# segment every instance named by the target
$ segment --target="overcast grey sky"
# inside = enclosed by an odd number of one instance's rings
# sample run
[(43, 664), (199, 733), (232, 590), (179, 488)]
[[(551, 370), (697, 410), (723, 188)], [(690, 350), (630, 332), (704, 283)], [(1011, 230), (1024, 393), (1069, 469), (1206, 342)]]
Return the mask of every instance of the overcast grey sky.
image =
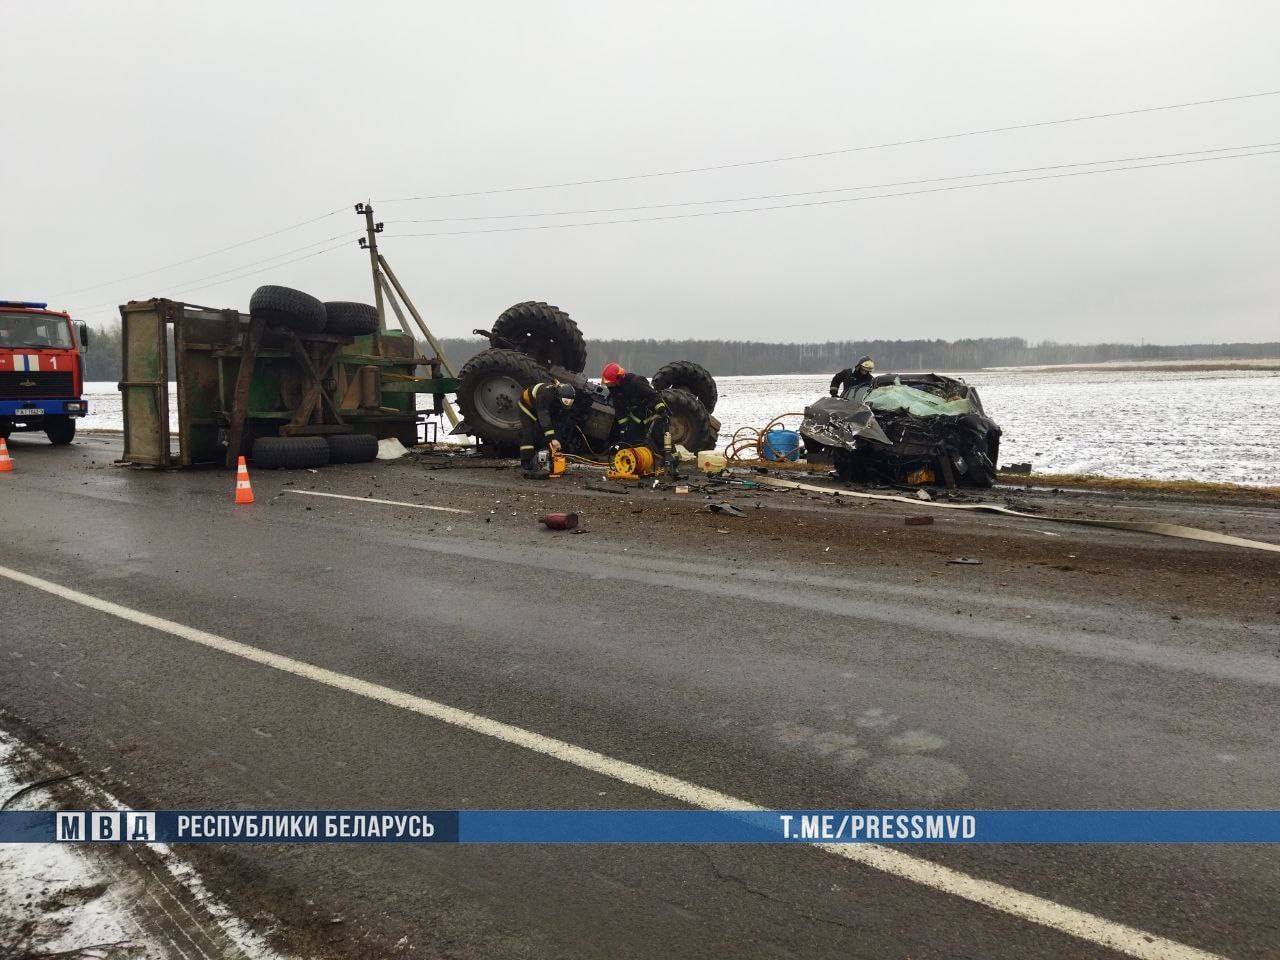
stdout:
[[(1280, 6), (1272, 2), (885, 3), (315, 2), (76, 2), (3, 0), (0, 296), (50, 300), (97, 324), (115, 316), (113, 304), (202, 286), (177, 298), (244, 309), (257, 283), (295, 285), (325, 299), (372, 299), (367, 258), (353, 243), (361, 224), (350, 205), (371, 197), (386, 227), (382, 248), (439, 335), (463, 335), (521, 299), (557, 302), (592, 336), (799, 339), (1021, 335), (1034, 339), (1180, 342), (1280, 339), (1280, 154), (757, 213), (587, 227), (412, 238), (393, 235), (660, 215), (762, 205), (745, 203), (616, 214), (407, 224), (394, 221), (583, 210), (778, 194), (1280, 142), (1280, 96), (674, 177), (433, 201), (385, 202), (395, 198), (609, 177), (752, 160), (1280, 89)], [(341, 208), (317, 223), (134, 280), (78, 290), (189, 258)], [(281, 265), (237, 280), (269, 256)], [(283, 263), (349, 239), (345, 248)]]

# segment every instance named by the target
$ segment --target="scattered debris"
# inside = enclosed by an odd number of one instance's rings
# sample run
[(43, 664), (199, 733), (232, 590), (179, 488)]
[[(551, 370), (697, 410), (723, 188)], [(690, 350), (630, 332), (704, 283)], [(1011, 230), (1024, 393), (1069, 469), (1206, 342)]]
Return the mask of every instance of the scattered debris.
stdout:
[(1031, 474), (1031, 462), (1022, 462), (1020, 463), (1007, 464), (1000, 468), (1003, 473), (1026, 475)]
[(712, 503), (708, 504), (707, 510), (713, 513), (721, 513), (728, 514), (735, 517), (742, 518), (746, 516), (745, 512), (731, 504), (722, 502), (720, 503)]
[(393, 438), (383, 439), (378, 442), (378, 450), (376, 458), (379, 460), (389, 461), (398, 459), (406, 454), (408, 451), (398, 438), (392, 437)]
[(587, 483), (583, 485), (585, 489), (600, 492), (622, 495), (630, 495), (631, 490), (617, 486), (610, 486), (602, 484)]
[(912, 526), (919, 526), (930, 525), (934, 523), (934, 519), (932, 516), (920, 515), (910, 516), (905, 518), (905, 525)]
[(556, 530), (560, 531), (577, 529), (579, 522), (579, 514), (574, 512), (566, 513), (551, 513), (542, 517), (540, 522), (544, 524), (549, 530)]
[(953, 558), (946, 561), (948, 564), (959, 565), (981, 565), (983, 561), (978, 558), (962, 556), (962, 557)]

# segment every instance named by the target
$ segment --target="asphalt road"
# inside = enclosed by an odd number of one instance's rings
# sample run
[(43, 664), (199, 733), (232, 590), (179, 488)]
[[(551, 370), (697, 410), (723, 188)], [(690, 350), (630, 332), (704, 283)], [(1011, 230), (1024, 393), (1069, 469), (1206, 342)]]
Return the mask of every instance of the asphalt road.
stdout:
[[(255, 472), (256, 505), (235, 509), (226, 472), (157, 473), (112, 467), (118, 443), (87, 437), (68, 450), (21, 438), (10, 442), (18, 470), (0, 478), (0, 565), (176, 623), (532, 731), (749, 802), (778, 807), (1271, 808), (1280, 807), (1280, 601), (1276, 560), (1227, 548), (1060, 527), (1054, 548), (1089, 550), (1108, 537), (1126, 545), (1124, 570), (1098, 552), (1092, 576), (1055, 584), (1012, 568), (993, 590), (919, 574), (908, 554), (897, 564), (801, 559), (782, 548), (715, 553), (675, 523), (637, 535), (571, 537), (540, 532), (511, 472), (429, 476), (417, 466), (329, 468), (320, 475)], [(1017, 900), (985, 907), (944, 890), (807, 847), (318, 847), (190, 848), (212, 883), (243, 915), (275, 914), (304, 942), (347, 956), (498, 957), (1111, 957), (1106, 930), (1082, 938), (1018, 916)], [(553, 757), (251, 661), (0, 578), (0, 704), (16, 729), (75, 751), (123, 801), (142, 807), (485, 808), (678, 807), (676, 800)], [(899, 847), (916, 858), (1170, 941), (1207, 952), (1250, 959), (1280, 956), (1280, 850), (1249, 846)], [(1172, 621), (1168, 585), (1143, 591), (1144, 561), (1154, 584), (1172, 551), (1194, 566), (1196, 591), (1238, 597), (1247, 564), (1247, 599), (1206, 605)], [(473, 509), (451, 514), (283, 493), (316, 481), (326, 490)], [(963, 517), (977, 535), (1029, 536), (1027, 522)], [(1275, 523), (1264, 507), (1239, 510), (1238, 528)]]

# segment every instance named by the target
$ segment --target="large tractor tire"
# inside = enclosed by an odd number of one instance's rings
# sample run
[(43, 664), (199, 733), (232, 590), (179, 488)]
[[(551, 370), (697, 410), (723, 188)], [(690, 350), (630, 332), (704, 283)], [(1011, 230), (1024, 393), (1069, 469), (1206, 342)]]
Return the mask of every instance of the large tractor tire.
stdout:
[(76, 420), (69, 416), (48, 416), (45, 421), (45, 433), (52, 445), (68, 445), (73, 441), (76, 430)]
[(338, 335), (362, 336), (377, 332), (379, 328), (379, 320), (376, 308), (372, 305), (356, 302), (325, 302), (324, 306), (326, 315), (325, 332)]
[(579, 374), (585, 369), (587, 354), (584, 338), (575, 321), (557, 307), (543, 302), (528, 301), (514, 305), (503, 312), (494, 324), (491, 331), (492, 336), (509, 342), (515, 350), (532, 357), (544, 364), (560, 366)]
[(682, 389), (665, 389), (660, 392), (661, 399), (666, 403), (670, 418), (670, 431), (673, 444), (682, 446), (692, 453), (709, 449), (712, 442), (712, 431), (709, 414), (699, 399), (691, 393)]
[(324, 437), (260, 437), (254, 441), (250, 459), (255, 468), (266, 469), (299, 469), (326, 466), (330, 461), (330, 448)]
[(334, 434), (327, 437), (329, 452), (329, 462), (335, 464), (366, 463), (376, 459), (378, 451), (378, 438), (369, 434)]
[(652, 386), (658, 390), (673, 388), (687, 390), (699, 399), (709, 415), (714, 411), (718, 398), (718, 389), (714, 378), (702, 365), (689, 361), (675, 361), (660, 368), (652, 379)]
[(548, 373), (532, 357), (514, 350), (495, 348), (480, 352), (465, 364), (459, 374), (459, 385), (456, 395), (459, 409), (463, 415), (468, 432), (486, 442), (496, 445), (508, 445), (519, 442), (521, 431), (521, 414), (518, 405), (521, 391), (546, 378)]
[(280, 286), (265, 285), (257, 288), (250, 299), (250, 312), (252, 316), (262, 318), (268, 326), (289, 328), (306, 333), (320, 333), (325, 329), (326, 315), (325, 305), (316, 298), (298, 290)]

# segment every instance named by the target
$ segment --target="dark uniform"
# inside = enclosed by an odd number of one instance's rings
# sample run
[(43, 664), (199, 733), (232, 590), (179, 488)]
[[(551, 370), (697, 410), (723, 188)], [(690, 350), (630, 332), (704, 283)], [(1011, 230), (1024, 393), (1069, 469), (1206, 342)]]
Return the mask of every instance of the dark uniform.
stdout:
[(856, 387), (865, 387), (870, 388), (874, 382), (874, 363), (870, 357), (864, 357), (852, 368), (847, 368), (837, 373), (832, 379), (830, 386), (830, 396), (842, 396), (849, 390)]
[(618, 383), (609, 387), (609, 393), (616, 415), (614, 434), (614, 443), (621, 445), (646, 444), (655, 454), (666, 454), (665, 439), (671, 427), (668, 409), (659, 392), (654, 389), (646, 378), (633, 373), (624, 373)]
[(563, 421), (563, 406), (558, 384), (551, 381), (543, 381), (523, 390), (519, 402), (522, 430), (520, 450), (521, 467), (526, 471), (533, 470), (537, 450), (549, 447), (551, 439), (559, 440), (563, 446), (564, 439), (558, 435), (557, 424)]

